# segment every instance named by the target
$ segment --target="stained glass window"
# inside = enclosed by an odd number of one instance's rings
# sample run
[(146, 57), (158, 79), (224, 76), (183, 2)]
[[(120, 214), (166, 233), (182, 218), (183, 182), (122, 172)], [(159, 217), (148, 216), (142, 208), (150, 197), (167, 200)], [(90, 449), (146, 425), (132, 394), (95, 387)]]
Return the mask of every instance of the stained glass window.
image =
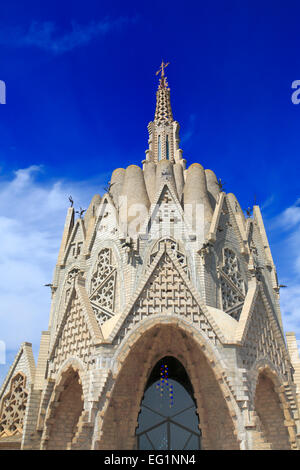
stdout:
[(173, 357), (169, 356), (162, 359), (157, 363), (152, 372), (147, 383), (141, 405), (136, 432), (138, 449), (143, 450), (197, 450), (201, 448), (201, 432), (199, 428), (199, 421), (192, 386), (187, 374), (182, 364)]

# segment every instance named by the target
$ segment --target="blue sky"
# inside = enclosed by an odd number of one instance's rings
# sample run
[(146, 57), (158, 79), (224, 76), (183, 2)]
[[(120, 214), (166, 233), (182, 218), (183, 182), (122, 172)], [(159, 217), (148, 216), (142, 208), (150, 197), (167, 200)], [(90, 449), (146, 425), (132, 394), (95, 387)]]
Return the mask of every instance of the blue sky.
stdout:
[[(181, 124), (181, 146), (189, 164), (197, 162), (214, 171), (225, 183), (225, 191), (235, 193), (244, 209), (252, 204), (255, 197), (262, 210), (280, 282), (289, 286), (282, 290), (282, 305), (285, 329), (295, 331), (300, 341), (300, 233), (300, 158), (300, 106), (292, 103), (292, 81), (300, 79), (299, 56), (300, 44), (299, 25), (300, 3), (295, 1), (233, 0), (169, 2), (103, 1), (12, 1), (1, 4), (0, 33), (0, 79), (6, 83), (6, 105), (0, 105), (0, 260), (2, 267), (0, 277), (0, 338), (7, 344), (7, 361), (11, 360), (22, 341), (31, 341), (37, 353), (41, 330), (47, 329), (51, 296), (43, 284), (51, 281), (70, 193), (77, 207), (85, 207), (96, 192), (101, 194), (114, 168), (142, 163), (147, 145), (147, 124), (154, 116), (157, 81), (155, 73), (163, 59), (170, 62), (167, 72), (174, 117)], [(0, 379), (8, 366), (0, 365)]]

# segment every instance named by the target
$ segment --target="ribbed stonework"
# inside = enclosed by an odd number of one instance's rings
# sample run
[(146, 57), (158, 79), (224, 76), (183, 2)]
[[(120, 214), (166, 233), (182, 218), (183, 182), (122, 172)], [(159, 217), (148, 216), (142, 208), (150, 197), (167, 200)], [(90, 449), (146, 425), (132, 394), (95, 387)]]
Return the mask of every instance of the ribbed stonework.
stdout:
[(155, 118), (154, 120), (157, 125), (159, 125), (166, 122), (170, 123), (174, 120), (173, 117), (170, 98), (170, 89), (168, 88), (168, 84), (165, 76), (162, 76), (160, 80), (159, 86), (156, 95), (156, 103)]
[[(83, 217), (76, 218), (74, 207), (68, 209), (52, 285), (52, 301), (48, 331), (42, 331), (39, 358), (35, 366), (30, 344), (24, 342), (0, 390), (0, 449), (143, 449), (176, 450), (277, 449), (299, 449), (300, 360), (295, 335), (287, 334), (287, 347), (281, 319), (277, 275), (259, 206), (255, 205), (246, 217), (234, 194), (224, 192), (214, 172), (195, 162), (187, 168), (179, 147), (179, 124), (173, 119), (168, 86), (163, 72), (167, 64), (161, 63), (162, 75), (157, 93), (155, 118), (149, 125), (149, 147), (142, 167), (133, 164), (113, 171), (108, 191), (102, 197), (95, 195)], [(163, 399), (168, 384), (169, 403), (165, 411)]]

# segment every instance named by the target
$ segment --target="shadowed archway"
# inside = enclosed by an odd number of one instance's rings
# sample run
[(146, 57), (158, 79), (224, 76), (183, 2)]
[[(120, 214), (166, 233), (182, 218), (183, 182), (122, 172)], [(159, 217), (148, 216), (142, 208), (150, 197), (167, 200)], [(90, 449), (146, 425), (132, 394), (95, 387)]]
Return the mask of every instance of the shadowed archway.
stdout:
[(257, 416), (257, 423), (258, 431), (255, 435), (254, 444), (254, 449), (277, 450), (290, 450), (291, 446), (289, 440), (289, 435), (287, 427), (285, 425), (285, 419), (281, 402), (273, 382), (266, 371), (262, 371), (259, 375), (256, 388), (255, 399), (255, 409)]
[[(114, 385), (106, 400), (101, 413), (98, 434), (95, 438), (95, 448), (102, 449), (137, 449), (137, 432), (142, 400), (147, 390), (147, 384), (151, 383), (152, 372), (159, 361), (167, 356), (171, 356), (181, 364), (185, 371), (191, 388), (194, 392), (193, 398), (188, 394), (195, 406), (201, 425), (201, 448), (205, 450), (212, 449), (240, 449), (236, 426), (236, 416), (228, 397), (229, 392), (225, 390), (226, 385), (221, 383), (217, 378), (213, 369), (215, 365), (212, 359), (208, 360), (206, 356), (210, 351), (203, 352), (199, 343), (189, 332), (180, 327), (178, 324), (158, 324), (150, 328), (138, 337), (135, 342), (131, 341), (125, 358), (123, 353), (119, 363), (119, 370), (115, 377)], [(181, 376), (178, 381), (179, 386), (187, 391)], [(193, 433), (196, 428), (192, 427)]]
[(56, 401), (54, 409), (48, 422), (49, 430), (49, 436), (43, 448), (50, 450), (65, 450), (70, 448), (72, 440), (76, 432), (78, 421), (83, 410), (82, 387), (79, 378), (78, 372), (71, 367), (68, 371), (64, 373), (61, 386), (62, 390), (57, 401)]

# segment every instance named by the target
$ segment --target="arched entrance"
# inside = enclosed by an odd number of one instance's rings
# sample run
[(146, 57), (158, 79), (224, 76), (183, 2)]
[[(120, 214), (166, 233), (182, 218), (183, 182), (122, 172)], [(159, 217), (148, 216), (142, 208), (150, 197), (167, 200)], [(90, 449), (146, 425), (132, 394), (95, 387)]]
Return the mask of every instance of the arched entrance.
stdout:
[(71, 368), (64, 374), (61, 386), (63, 389), (58, 397), (57, 404), (50, 418), (50, 424), (49, 437), (44, 447), (49, 450), (65, 450), (70, 448), (72, 440), (75, 434), (80, 416), (83, 410), (82, 389), (79, 379), (78, 372)]
[(141, 409), (138, 420), (138, 428), (136, 429), (137, 443), (137, 448), (141, 450), (199, 450), (201, 447), (201, 433), (199, 429), (199, 422), (193, 388), (189, 378), (182, 364), (175, 357), (167, 356), (158, 361), (153, 369), (145, 387), (145, 392), (141, 404)]
[[(106, 450), (114, 449), (125, 450), (137, 448), (137, 433), (142, 402), (149, 379), (156, 364), (163, 358), (171, 356), (177, 359), (183, 365), (193, 387), (201, 429), (201, 449), (206, 450), (213, 450), (240, 449), (237, 426), (237, 414), (238, 410), (230, 396), (230, 392), (222, 378), (222, 370), (211, 350), (208, 342), (203, 353), (204, 347), (201, 342), (201, 334), (194, 330), (194, 335), (190, 334), (191, 326), (177, 319), (175, 324), (167, 324), (163, 324), (158, 316), (155, 324), (146, 329), (147, 321), (142, 324), (140, 328), (135, 330), (134, 336), (129, 337), (119, 353), (119, 366), (115, 376), (113, 387), (108, 393), (104, 405), (100, 402), (102, 410), (99, 414), (99, 425), (94, 442), (95, 449)], [(179, 379), (179, 385), (183, 386)], [(176, 398), (174, 393), (174, 404)]]
[(258, 419), (258, 431), (255, 436), (254, 443), (254, 448), (257, 449), (282, 450), (287, 450), (291, 449), (287, 427), (285, 425), (285, 419), (280, 400), (278, 394), (275, 390), (274, 384), (270, 377), (269, 378), (266, 371), (259, 375), (256, 389), (255, 400), (255, 408)]

